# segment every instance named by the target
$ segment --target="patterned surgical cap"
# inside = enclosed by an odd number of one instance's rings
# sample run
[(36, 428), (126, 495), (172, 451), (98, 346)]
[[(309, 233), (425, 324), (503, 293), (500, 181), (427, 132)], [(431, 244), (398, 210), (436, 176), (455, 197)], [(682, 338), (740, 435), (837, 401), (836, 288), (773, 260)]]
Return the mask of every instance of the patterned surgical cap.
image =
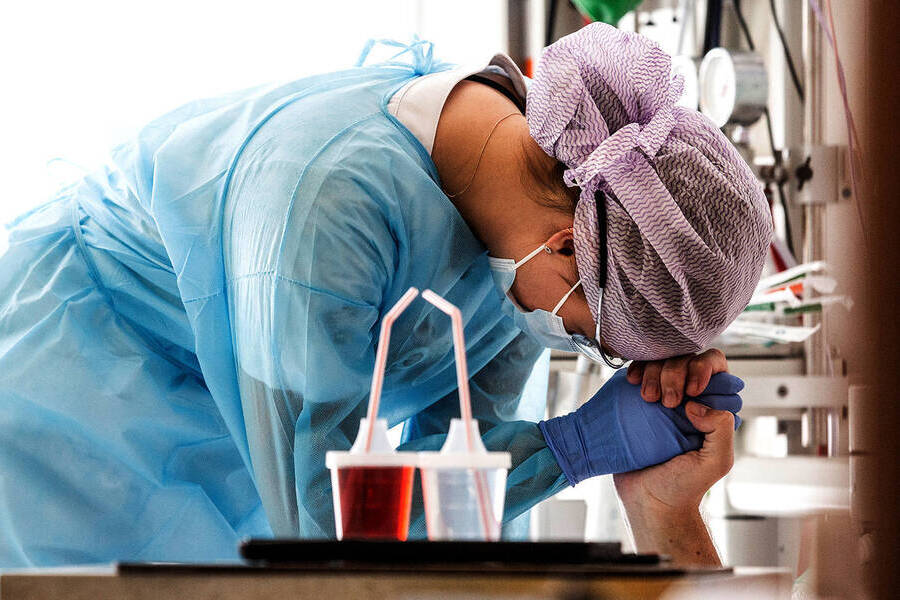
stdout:
[[(671, 74), (671, 58), (649, 39), (595, 22), (545, 48), (527, 97), (527, 119), (531, 136), (549, 154), (566, 165), (565, 183), (582, 188), (575, 212), (574, 229), (577, 266), (594, 319), (599, 320), (604, 343), (627, 359), (652, 360), (703, 350), (745, 308), (758, 281), (772, 233), (771, 217), (761, 186), (744, 160), (716, 126), (698, 112), (674, 105), (682, 92), (682, 81)], [(596, 198), (605, 203), (606, 222), (599, 222)], [(601, 251), (606, 251), (607, 273), (601, 273)], [(606, 280), (598, 315), (598, 300), (604, 275)], [(601, 247), (602, 228), (606, 228), (606, 247)]]

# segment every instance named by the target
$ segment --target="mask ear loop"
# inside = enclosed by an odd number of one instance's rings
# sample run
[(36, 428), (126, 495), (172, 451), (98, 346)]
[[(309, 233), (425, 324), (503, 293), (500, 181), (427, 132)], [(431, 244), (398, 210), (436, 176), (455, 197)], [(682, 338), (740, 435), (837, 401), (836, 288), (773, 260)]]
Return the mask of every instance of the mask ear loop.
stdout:
[[(551, 312), (551, 314), (556, 315), (560, 309), (575, 290), (582, 284), (582, 280), (580, 278), (561, 299), (555, 307)], [(552, 249), (545, 244), (545, 248), (548, 254), (552, 254)], [(572, 227), (565, 230), (574, 236), (574, 231)]]
[(557, 313), (571, 295), (582, 283), (580, 278), (577, 283), (564, 295), (552, 311), (551, 314), (556, 315)]
[(553, 253), (549, 246), (543, 244), (537, 248), (522, 259), (514, 264), (513, 268), (516, 270), (525, 264), (540, 253), (540, 252), (544, 251), (548, 253)]

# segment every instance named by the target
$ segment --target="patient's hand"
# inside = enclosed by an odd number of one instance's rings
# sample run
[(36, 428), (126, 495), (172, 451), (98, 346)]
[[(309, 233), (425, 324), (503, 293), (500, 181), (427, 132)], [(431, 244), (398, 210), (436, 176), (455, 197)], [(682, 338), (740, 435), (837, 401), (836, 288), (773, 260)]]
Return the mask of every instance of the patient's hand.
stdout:
[(634, 361), (628, 366), (627, 377), (629, 382), (636, 385), (641, 383), (641, 396), (648, 402), (662, 401), (664, 406), (671, 408), (677, 407), (685, 396), (697, 396), (706, 388), (712, 375), (728, 370), (727, 361), (723, 352), (717, 349), (710, 349), (698, 355), (685, 355), (657, 361)]
[(688, 402), (685, 412), (695, 427), (706, 434), (702, 448), (677, 456), (666, 462), (646, 469), (614, 475), (616, 488), (624, 504), (639, 552), (651, 552), (670, 555), (676, 563), (687, 565), (718, 566), (720, 562), (699, 512), (700, 501), (708, 489), (729, 471), (733, 463), (734, 416), (729, 412), (709, 409), (695, 402)]

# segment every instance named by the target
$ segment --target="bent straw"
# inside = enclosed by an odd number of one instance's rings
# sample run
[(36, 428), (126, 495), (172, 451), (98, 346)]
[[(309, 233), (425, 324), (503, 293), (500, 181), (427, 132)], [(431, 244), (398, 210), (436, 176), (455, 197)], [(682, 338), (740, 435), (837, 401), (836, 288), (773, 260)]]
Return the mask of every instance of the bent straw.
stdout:
[(370, 452), (375, 420), (377, 416), (383, 382), (392, 325), (399, 316), (418, 294), (418, 289), (411, 286), (392, 308), (386, 314), (383, 319), (379, 338), (367, 412), (367, 420), (368, 426), (365, 447), (366, 452)]
[(429, 289), (422, 292), (423, 298), (451, 317), (459, 395), (461, 415), (467, 426), (466, 435), (468, 451), (474, 451), (474, 446), (468, 426), (472, 419), (467, 367), (463, 327), (461, 311), (457, 307)]
[[(454, 305), (429, 289), (422, 292), (423, 298), (451, 317), (453, 329), (453, 336), (461, 414), (464, 423), (467, 447), (470, 453), (474, 453), (475, 447), (471, 431), (472, 419), (463, 325), (461, 311)], [(485, 536), (488, 540), (493, 537), (489, 509), (489, 504), (484, 474), (478, 469), (474, 470), (480, 515)]]

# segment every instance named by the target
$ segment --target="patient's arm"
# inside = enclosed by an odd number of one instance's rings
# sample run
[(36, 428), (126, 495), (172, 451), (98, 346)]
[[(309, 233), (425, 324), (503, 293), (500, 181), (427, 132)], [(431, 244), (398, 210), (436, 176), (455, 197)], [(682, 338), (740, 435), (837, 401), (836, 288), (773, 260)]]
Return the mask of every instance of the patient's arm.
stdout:
[(615, 476), (616, 487), (625, 507), (638, 552), (668, 554), (676, 564), (687, 566), (721, 566), (720, 560), (699, 511), (700, 501), (708, 489), (729, 471), (733, 462), (733, 415), (727, 411), (710, 410), (694, 402), (689, 402), (686, 413), (694, 426), (706, 434), (702, 448), (678, 456), (660, 465)]

